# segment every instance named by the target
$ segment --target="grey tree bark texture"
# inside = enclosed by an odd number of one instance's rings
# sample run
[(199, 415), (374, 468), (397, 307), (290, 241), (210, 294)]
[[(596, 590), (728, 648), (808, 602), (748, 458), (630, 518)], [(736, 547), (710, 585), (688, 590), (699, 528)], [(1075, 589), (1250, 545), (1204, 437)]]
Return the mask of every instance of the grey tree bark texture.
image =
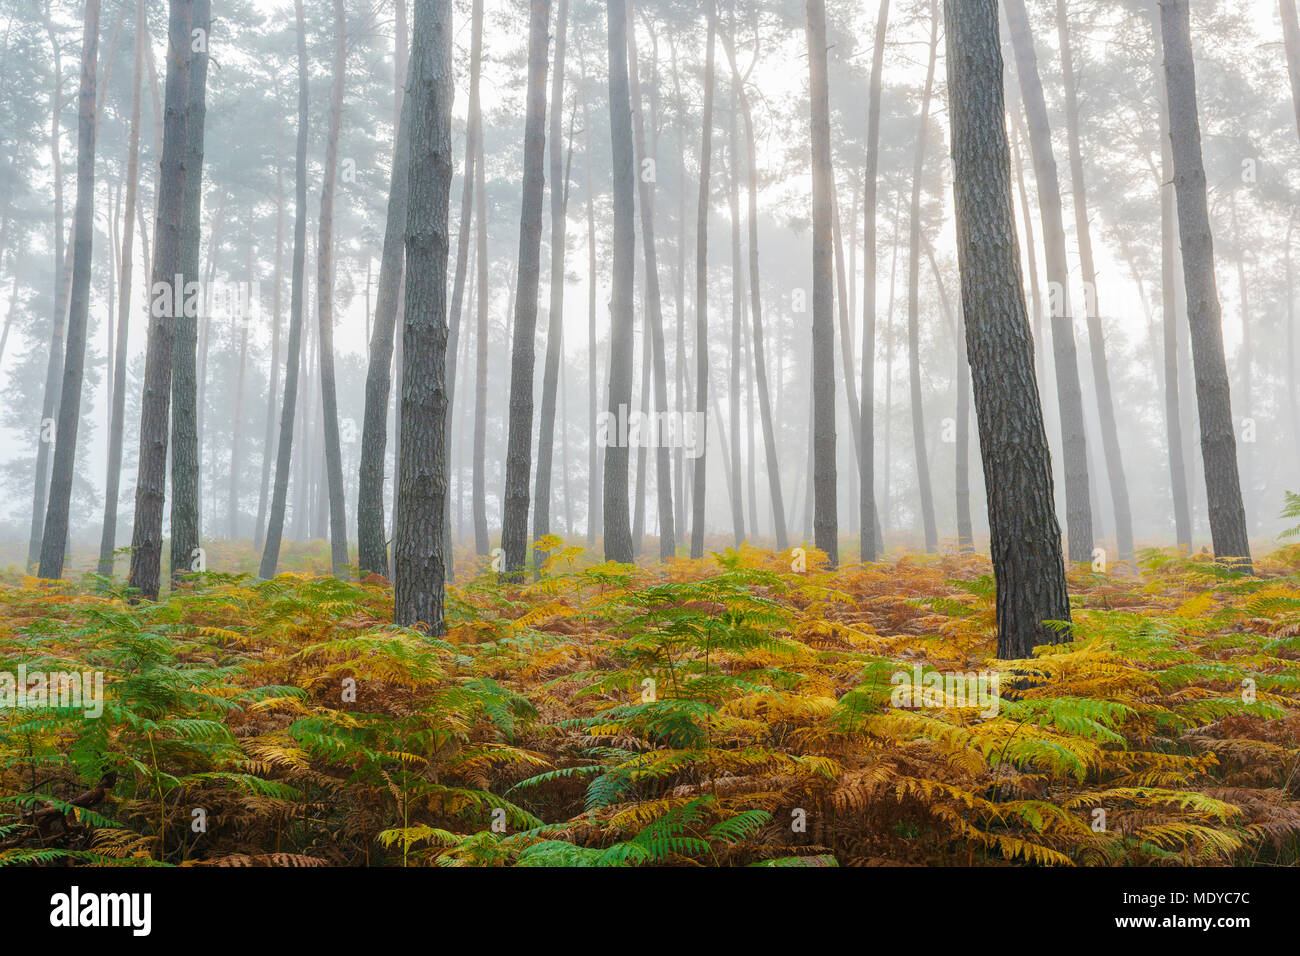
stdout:
[(1047, 276), (1051, 290), (1048, 297), (1064, 460), (1066, 510), (1069, 558), (1076, 563), (1093, 561), (1093, 522), (1090, 504), (1086, 438), (1077, 354), (1068, 292), (1069, 278), (1059, 181), (1051, 144), (1051, 131), (1024, 0), (1004, 0), (1026, 115), (1042, 223)]
[(64, 563), (84, 369), (90, 291), (94, 221), (95, 95), (100, 7), (99, 0), (87, 0), (84, 13), (78, 112), (77, 194), (74, 215), (72, 281), (61, 395), (59, 406), (48, 503), (43, 528), (38, 576), (42, 578), (61, 578)]
[(959, 268), (966, 336), (985, 475), (996, 591), (998, 655), (1002, 660), (1028, 657), (1036, 645), (1060, 642), (1063, 635), (1044, 622), (1071, 619), (1059, 530), (1054, 510), (1051, 465), (1034, 370), (1033, 343), (1026, 309), (1011, 200), (1010, 161), (1006, 136), (1002, 62), (996, 0), (945, 0), (946, 56)]
[[(201, 567), (199, 487), (199, 396), (197, 344), (199, 318), (205, 318), (207, 295), (199, 288), (204, 138), (210, 11), (210, 0), (195, 0), (191, 25), (192, 60), (187, 91), (188, 103), (184, 167), (185, 194), (180, 243), (179, 287), (172, 291), (177, 301), (186, 300), (186, 308), (176, 310), (172, 363), (171, 452), (171, 578), (174, 582), (182, 574)], [(201, 305), (192, 314), (188, 304), (192, 294)]]
[(146, 348), (131, 559), (128, 583), (145, 599), (156, 600), (160, 589), (162, 537), (162, 515), (166, 493), (166, 473), (175, 317), (184, 305), (167, 293), (179, 272), (181, 232), (186, 189), (185, 158), (191, 52), (190, 34), (194, 0), (171, 0), (164, 103), (164, 127), (150, 286), (150, 315)]
[(1202, 456), (1212, 539), (1215, 555), (1244, 571), (1251, 572), (1251, 562), (1240, 483), (1222, 331), (1222, 317), (1216, 282), (1201, 142), (1187, 0), (1162, 0), (1160, 7), (1175, 192), (1200, 423)]
[(608, 83), (613, 173), (613, 229), (610, 356), (607, 408), (614, 432), (604, 451), (603, 497), (604, 511), (604, 549), (606, 560), (629, 563), (634, 559), (628, 495), (629, 450), (616, 433), (621, 410), (631, 412), (633, 341), (633, 258), (635, 251), (634, 199), (635, 165), (627, 58), (627, 25), (625, 0), (607, 0), (609, 75)]
[(546, 107), (550, 0), (530, 0), (528, 77), (517, 282), (515, 302), (502, 534), (503, 571), (510, 576), (518, 573), (525, 565), (527, 544), (532, 448), (536, 327), (544, 185)]
[(290, 318), (286, 349), (286, 365), (275, 478), (268, 527), (259, 573), (262, 578), (272, 577), (276, 571), (283, 532), (292, 455), (303, 325), (306, 240), (306, 202), (308, 115), (308, 66), (302, 0), (295, 0), (298, 58), (298, 123), (296, 148), (294, 241), (291, 277)]
[(824, 0), (806, 0), (806, 28), (809, 56), (812, 168), (813, 302), (812, 338), (814, 483), (814, 545), (826, 554), (832, 567), (838, 564), (835, 445), (834, 315), (832, 261), (833, 176), (831, 158)]
[(879, 530), (880, 523), (875, 499), (874, 414), (876, 314), (877, 230), (876, 226), (881, 102), (884, 46), (889, 14), (889, 0), (881, 0), (876, 23), (868, 95), (868, 123), (863, 192), (864, 224), (864, 274), (863, 289), (860, 432), (858, 445), (859, 459), (859, 507), (860, 561), (876, 561), (884, 547)]
[(396, 624), (417, 627), (433, 636), (444, 633), (445, 497), (447, 492), (446, 389), (448, 219), (452, 166), (450, 123), (453, 100), (451, 0), (416, 0), (413, 11), (413, 37), (408, 94), (410, 100), (409, 193), (406, 232), (406, 261), (399, 469), (394, 525), (394, 615)]

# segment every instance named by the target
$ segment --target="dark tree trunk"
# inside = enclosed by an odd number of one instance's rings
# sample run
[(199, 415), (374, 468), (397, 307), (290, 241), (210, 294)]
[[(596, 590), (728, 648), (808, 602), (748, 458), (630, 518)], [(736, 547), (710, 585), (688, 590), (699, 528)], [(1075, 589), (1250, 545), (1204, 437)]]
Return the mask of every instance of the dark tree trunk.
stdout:
[(1075, 76), (1069, 31), (1066, 0), (1056, 0), (1057, 25), (1062, 64), (1073, 202), (1081, 272), (1084, 284), (1086, 313), (1091, 359), (1108, 481), (1115, 513), (1117, 543), (1120, 561), (1131, 561), (1134, 553), (1131, 508), (1119, 440), (1101, 321), (1096, 268), (1093, 257), (1083, 166)]
[[(373, 324), (369, 350), (358, 489), (358, 560), (361, 575), (376, 574), (389, 577), (388, 548), (384, 525), (384, 468), (387, 452), (387, 426), (399, 292), (403, 279), (404, 243), (407, 215), (410, 103), (404, 96), (398, 119)], [(467, 141), (466, 183), (472, 182), (473, 131)], [(468, 245), (468, 217), (462, 217), (461, 246)], [(459, 263), (458, 281), (463, 282), (463, 263)]]
[[(475, 173), (476, 233), (476, 338), (475, 399), (472, 480), (472, 506), (476, 554), (487, 555), (491, 547), (486, 514), (486, 430), (489, 327), (488, 322), (488, 282), (487, 233), (483, 137), (479, 136), (476, 145)], [(479, 115), (479, 104), (473, 100), (470, 105), (473, 112)]]
[[(562, 133), (566, 31), (568, 16), (568, 0), (559, 0), (555, 28), (555, 59), (550, 98), (550, 147), (549, 151), (551, 220), (549, 312), (538, 441), (533, 532), (534, 539), (539, 540), (550, 533), (550, 515), (552, 503), (552, 466), (554, 455), (556, 404), (562, 349), (565, 249), (565, 198), (568, 185), (564, 175)], [(545, 553), (539, 550), (534, 557), (538, 568), (545, 560)]]
[(526, 557), (531, 470), (537, 304), (540, 275), (540, 252), (543, 207), (547, 93), (549, 0), (530, 0), (528, 84), (524, 142), (524, 163), (517, 280), (515, 303), (502, 538), (505, 573), (514, 575), (524, 567)]
[(100, 0), (87, 0), (84, 14), (78, 118), (77, 196), (74, 217), (72, 280), (66, 349), (47, 512), (43, 528), (38, 576), (42, 578), (61, 578), (64, 563), (84, 369), (91, 276), (94, 216), (95, 96)]
[(303, 322), (306, 237), (306, 153), (308, 130), (308, 69), (302, 0), (295, 0), (298, 58), (298, 120), (295, 181), (295, 217), (289, 329), (287, 341), (283, 408), (281, 416), (275, 480), (268, 527), (259, 573), (262, 578), (272, 577), (276, 571), (283, 532), (294, 435)]
[(1043, 623), (1071, 619), (1058, 526), (1054, 512), (1051, 467), (1033, 366), (1033, 351), (1014, 229), (996, 0), (945, 0), (949, 114), (951, 127), (957, 243), (968, 356), (972, 372), (987, 495), (996, 592), (998, 655), (1001, 659), (1028, 658), (1036, 645), (1058, 643), (1064, 635)]
[(446, 276), (448, 255), (448, 220), (452, 165), (450, 125), (453, 97), (451, 0), (416, 0), (409, 89), (410, 117), (409, 197), (406, 230), (406, 283), (403, 346), (402, 404), (398, 487), (394, 526), (395, 623), (439, 635), (444, 632), (445, 498), (447, 489), (445, 353), (447, 342)]
[(1049, 285), (1053, 346), (1063, 445), (1069, 560), (1076, 562), (1091, 562), (1093, 557), (1093, 529), (1089, 490), (1086, 439), (1077, 354), (1068, 295), (1069, 280), (1061, 199), (1056, 165), (1052, 152), (1050, 126), (1024, 0), (1006, 0), (1005, 6), (1029, 130), (1029, 138), (1038, 190)]
[[(645, 296), (647, 333), (644, 339), (653, 366), (654, 410), (658, 413), (667, 413), (667, 379), (662, 307), (654, 223), (655, 181), (653, 177), (648, 181), (644, 172), (646, 159), (656, 162), (647, 149), (642, 111), (638, 68), (633, 25), (628, 25), (628, 53), (630, 92), (633, 110), (635, 151), (642, 174), (638, 176), (641, 221), (645, 264)], [(673, 557), (676, 550), (676, 531), (674, 520), (670, 450), (663, 434), (657, 430), (655, 438), (657, 509), (659, 525), (659, 552), (661, 561)], [(629, 21), (631, 17), (632, 1), (627, 0)], [(638, 552), (641, 536), (637, 535)]]
[(914, 449), (926, 552), (933, 552), (938, 546), (937, 527), (926, 442), (921, 381), (919, 315), (919, 285), (921, 233), (921, 198), (929, 120), (929, 114), (937, 55), (939, 14), (936, 0), (931, 0), (932, 25), (928, 66), (924, 88), (913, 171), (911, 200), (908, 293), (908, 346), (910, 399)]
[[(633, 282), (635, 246), (634, 204), (635, 166), (627, 56), (628, 36), (625, 0), (607, 0), (610, 111), (614, 206), (612, 271), (610, 365), (607, 409), (612, 422), (619, 422), (621, 408), (626, 415), (631, 410), (633, 342)], [(629, 563), (634, 559), (628, 496), (629, 449), (616, 433), (604, 450), (604, 548), (606, 560)]]
[(879, 529), (880, 521), (875, 499), (874, 417), (875, 413), (874, 398), (875, 381), (877, 236), (876, 219), (880, 112), (884, 46), (889, 12), (889, 0), (881, 0), (876, 22), (869, 90), (868, 127), (863, 196), (864, 220), (864, 274), (863, 289), (860, 433), (858, 443), (859, 465), (859, 507), (860, 561), (876, 561), (884, 547)]
[(692, 532), (690, 557), (703, 558), (704, 548), (707, 450), (709, 369), (708, 338), (708, 293), (707, 256), (710, 170), (711, 162), (717, 20), (715, 0), (708, 0), (706, 54), (701, 131), (700, 174), (696, 237), (696, 415), (703, 428), (697, 438), (698, 454), (692, 464)]
[(133, 270), (133, 243), (139, 173), (139, 132), (141, 113), (143, 67), (143, 48), (146, 41), (147, 21), (145, 0), (137, 0), (136, 34), (126, 176), (125, 206), (121, 244), (119, 296), (110, 424), (104, 515), (98, 564), (98, 574), (111, 577), (113, 572), (119, 504), (125, 409), (127, 351)]
[[(729, 106), (727, 151), (728, 193), (731, 245), (731, 332), (728, 359), (728, 401), (731, 459), (734, 465), (728, 482), (735, 545), (739, 546), (746, 538), (741, 468), (741, 370), (744, 363), (742, 351), (743, 291), (739, 197), (739, 146), (737, 85), (733, 76)], [(728, 30), (734, 40), (734, 4)]]
[(832, 261), (833, 176), (831, 158), (824, 0), (806, 0), (806, 27), (809, 56), (810, 86), (812, 177), (813, 292), (812, 359), (814, 470), (814, 535), (816, 547), (827, 555), (832, 567), (838, 565), (835, 446), (834, 315)]
[(343, 0), (334, 0), (335, 54), (333, 68), (332, 97), (324, 166), (317, 257), (319, 344), (325, 466), (328, 494), (332, 573), (342, 577), (348, 563), (346, 519), (333, 347), (333, 211), (337, 172), (338, 149), (346, 70), (346, 15)]
[(1295, 0), (1278, 0), (1283, 28), (1284, 45), (1294, 109), (1296, 117), (1297, 132), (1300, 133), (1300, 23), (1297, 19)]
[(142, 399), (135, 511), (128, 583), (147, 599), (156, 600), (160, 587), (163, 506), (165, 501), (174, 324), (184, 305), (173, 286), (181, 267), (181, 232), (186, 193), (185, 163), (189, 76), (192, 57), (190, 35), (195, 0), (172, 0), (170, 7), (163, 140), (150, 285), (150, 315)]
[[(173, 344), (171, 431), (171, 577), (174, 582), (183, 573), (202, 567), (200, 544), (199, 447), (197, 343), (198, 311), (187, 308), (192, 298), (202, 303), (202, 319), (208, 322), (207, 295), (198, 285), (199, 278), (206, 85), (208, 53), (206, 42), (201, 49), (193, 50), (187, 93), (188, 105), (184, 167), (185, 199), (180, 245), (179, 286), (172, 291), (176, 299), (186, 301), (186, 309), (178, 309)], [(210, 0), (194, 0), (192, 29), (207, 37), (210, 23)], [(216, 225), (210, 237), (209, 259), (215, 259)]]
[(1215, 276), (1191, 44), (1188, 0), (1163, 0), (1160, 6), (1175, 190), (1199, 414), (1202, 453), (1214, 554), (1247, 572), (1252, 568), (1240, 485), (1222, 334), (1221, 311)]

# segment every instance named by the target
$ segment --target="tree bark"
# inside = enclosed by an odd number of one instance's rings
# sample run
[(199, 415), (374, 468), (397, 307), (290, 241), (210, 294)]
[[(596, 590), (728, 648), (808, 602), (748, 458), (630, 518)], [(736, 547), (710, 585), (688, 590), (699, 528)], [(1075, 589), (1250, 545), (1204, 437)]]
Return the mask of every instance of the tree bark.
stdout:
[(809, 55), (812, 175), (813, 285), (812, 360), (814, 468), (814, 535), (816, 547), (826, 554), (832, 567), (838, 566), (835, 446), (834, 336), (832, 255), (833, 178), (831, 158), (824, 0), (806, 0), (806, 29)]
[(448, 220), (452, 165), (450, 126), (453, 99), (452, 0), (416, 0), (409, 89), (410, 112), (409, 196), (406, 229), (406, 260), (402, 395), (398, 488), (394, 526), (394, 615), (396, 624), (417, 627), (434, 636), (444, 632), (445, 496), (447, 491), (446, 418), (446, 275), (448, 255)]
[(64, 564), (84, 368), (90, 290), (94, 220), (95, 96), (100, 0), (87, 0), (84, 13), (79, 101), (77, 184), (74, 228), (71, 294), (63, 375), (47, 511), (43, 529), (38, 577), (60, 579)]
[(1068, 291), (1069, 278), (1059, 182), (1051, 144), (1051, 131), (1024, 0), (1006, 0), (1005, 6), (1029, 130), (1029, 139), (1038, 189), (1048, 280), (1057, 391), (1062, 433), (1069, 560), (1076, 562), (1093, 561), (1093, 527), (1090, 502), (1086, 439), (1077, 354)]
[(972, 374), (985, 477), (995, 581), (999, 659), (1028, 658), (1036, 645), (1057, 643), (1065, 636), (1043, 623), (1071, 619), (1059, 530), (1055, 515), (1049, 454), (1033, 367), (1033, 351), (1014, 229), (996, 0), (945, 0), (949, 116), (951, 127), (957, 243), (968, 356)]
[(514, 320), (502, 539), (505, 574), (515, 575), (523, 568), (526, 560), (531, 471), (537, 305), (540, 272), (540, 255), (544, 183), (547, 93), (549, 0), (530, 0), (530, 16), (527, 100), (524, 141), (524, 163), (517, 280)]
[(1201, 445), (1212, 539), (1215, 555), (1249, 574), (1251, 564), (1239, 476), (1222, 333), (1221, 310), (1216, 283), (1201, 142), (1187, 0), (1162, 0), (1160, 7), (1176, 201), (1183, 256), (1183, 266), (1201, 432)]

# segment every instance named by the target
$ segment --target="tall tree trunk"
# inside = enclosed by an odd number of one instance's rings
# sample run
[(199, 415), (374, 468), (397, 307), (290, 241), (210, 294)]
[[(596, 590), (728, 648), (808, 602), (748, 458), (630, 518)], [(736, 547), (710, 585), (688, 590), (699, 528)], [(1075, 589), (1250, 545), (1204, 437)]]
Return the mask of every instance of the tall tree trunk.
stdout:
[(832, 568), (838, 564), (835, 435), (834, 336), (832, 256), (833, 178), (831, 158), (824, 0), (806, 0), (806, 28), (809, 56), (810, 83), (813, 265), (812, 377), (814, 420), (814, 534), (816, 547), (827, 554)]
[(1300, 22), (1297, 18), (1295, 0), (1279, 0), (1279, 5), (1283, 28), (1284, 46), (1298, 134), (1300, 132)]
[(996, 592), (998, 655), (1003, 660), (1029, 657), (1035, 645), (1059, 643), (1063, 636), (1044, 622), (1071, 619), (1059, 530), (1055, 515), (1049, 454), (1033, 367), (1033, 351), (1014, 229), (996, 0), (945, 0), (945, 30), (958, 254), (967, 350), (972, 373), (985, 477)]
[(344, 0), (334, 0), (335, 51), (330, 118), (326, 144), (317, 253), (319, 347), (325, 464), (328, 493), (332, 573), (336, 576), (344, 575), (348, 562), (345, 504), (333, 348), (333, 211), (337, 172), (338, 147), (346, 72), (347, 28)]
[[(743, 304), (743, 291), (739, 197), (739, 155), (738, 106), (734, 76), (729, 98), (727, 154), (728, 194), (731, 246), (731, 336), (728, 360), (728, 401), (731, 459), (734, 465), (728, 484), (730, 495), (734, 540), (738, 547), (746, 538), (741, 468), (741, 391)], [(730, 35), (734, 38), (734, 7), (733, 3), (729, 26)]]
[(1239, 477), (1222, 331), (1221, 310), (1215, 277), (1194, 73), (1187, 0), (1162, 0), (1160, 7), (1177, 213), (1183, 253), (1183, 266), (1201, 432), (1201, 445), (1212, 539), (1215, 555), (1250, 573), (1251, 563)]
[(270, 483), (272, 451), (277, 442), (275, 413), (276, 397), (279, 391), (279, 375), (281, 344), (281, 312), (284, 218), (283, 167), (277, 164), (276, 229), (272, 307), (272, 336), (271, 359), (268, 375), (267, 412), (264, 442), (262, 448), (262, 460), (257, 517), (254, 533), (254, 551), (261, 553), (265, 540), (266, 513)]
[(1029, 130), (1029, 138), (1038, 190), (1050, 294), (1052, 335), (1063, 444), (1069, 560), (1089, 563), (1093, 557), (1093, 526), (1090, 503), (1086, 440), (1080, 381), (1068, 290), (1069, 279), (1060, 191), (1055, 160), (1052, 151), (1050, 126), (1024, 0), (1006, 0), (1005, 6)]
[(701, 132), (700, 172), (696, 235), (696, 415), (703, 428), (697, 438), (698, 454), (692, 463), (692, 518), (691, 558), (702, 558), (704, 551), (708, 414), (709, 365), (708, 342), (708, 292), (707, 255), (710, 169), (711, 165), (716, 41), (717, 25), (716, 0), (708, 0), (706, 54)]
[(306, 153), (308, 130), (308, 68), (302, 0), (295, 0), (298, 62), (298, 120), (295, 179), (295, 216), (289, 328), (286, 349), (286, 369), (275, 478), (268, 528), (259, 573), (262, 578), (272, 577), (276, 571), (283, 532), (295, 425), (301, 345), (303, 327), (306, 238)]
[(64, 247), (64, 209), (60, 127), (62, 110), (62, 61), (61, 50), (51, 16), (50, 0), (45, 0), (44, 21), (53, 52), (53, 87), (51, 99), (51, 174), (54, 197), (54, 311), (51, 322), (51, 334), (43, 396), (41, 418), (37, 431), (38, 438), (35, 468), (33, 502), (27, 561), (28, 572), (36, 569), (42, 547), (43, 530), (47, 507), (51, 447), (56, 437), (47, 426), (55, 423), (63, 377), (62, 362), (65, 352), (65, 339), (68, 305), (65, 279), (70, 280), (70, 271)]
[(1108, 480), (1115, 514), (1117, 542), (1120, 560), (1127, 561), (1134, 557), (1131, 508), (1119, 440), (1101, 320), (1096, 269), (1094, 264), (1083, 167), (1079, 115), (1066, 0), (1055, 0), (1064, 89), (1073, 203), (1082, 278), (1084, 283), (1086, 316), (1092, 366)]
[(78, 117), (77, 199), (75, 205), (71, 295), (65, 358), (47, 513), (44, 523), (38, 577), (60, 579), (64, 564), (84, 368), (90, 289), (94, 222), (95, 91), (100, 8), (98, 0), (87, 0), (84, 13)]
[(446, 277), (448, 254), (448, 220), (452, 165), (450, 123), (453, 101), (452, 0), (415, 0), (410, 89), (409, 201), (406, 228), (406, 284), (403, 344), (402, 404), (398, 487), (394, 525), (394, 617), (397, 625), (416, 626), (435, 636), (444, 632), (445, 516), (444, 498), (447, 492), (446, 416)]
[[(609, 92), (613, 178), (613, 234), (610, 359), (607, 409), (611, 420), (617, 423), (631, 409), (633, 342), (633, 285), (635, 245), (634, 205), (635, 163), (627, 58), (628, 40), (625, 0), (608, 0), (607, 15), (609, 70)], [(604, 455), (603, 500), (605, 559), (630, 564), (634, 558), (628, 499), (628, 448), (618, 435), (606, 445)]]
[[(551, 225), (549, 311), (539, 430), (533, 533), (534, 539), (539, 540), (550, 533), (550, 514), (552, 503), (552, 466), (554, 454), (556, 402), (562, 347), (563, 311), (565, 276), (565, 199), (568, 181), (564, 178), (562, 132), (566, 33), (568, 16), (568, 0), (558, 0), (555, 33), (555, 59), (550, 98), (550, 142), (549, 147)], [(545, 560), (545, 554), (539, 550), (534, 557), (538, 568)]]
[[(641, 221), (645, 267), (646, 334), (643, 340), (653, 365), (654, 409), (661, 422), (667, 417), (667, 377), (661, 294), (654, 223), (655, 177), (647, 171), (656, 169), (657, 160), (647, 149), (642, 109), (634, 26), (628, 23), (628, 54), (630, 93), (633, 109), (635, 151), (641, 173), (638, 177)], [(674, 521), (670, 451), (668, 438), (660, 426), (655, 430), (657, 511), (659, 526), (659, 554), (662, 561), (673, 557), (676, 551), (676, 529)], [(628, 18), (631, 22), (632, 0), (627, 0)]]
[[(398, 118), (379, 276), (367, 374), (358, 488), (358, 561), (361, 574), (389, 575), (388, 548), (384, 525), (384, 468), (387, 452), (387, 425), (399, 291), (403, 280), (404, 244), (407, 216), (410, 106), (409, 99), (404, 98)], [(472, 129), (467, 141), (465, 206), (469, 206), (474, 150)], [(462, 215), (460, 245), (467, 248), (469, 220), (465, 210)], [(463, 283), (464, 263), (458, 260), (457, 283)], [(459, 301), (453, 301), (452, 312), (458, 313)]]
[[(199, 261), (202, 197), (206, 83), (211, 0), (195, 0), (191, 31), (193, 55), (187, 91), (188, 103), (184, 168), (185, 176), (185, 202), (181, 233), (179, 287), (172, 293), (187, 306), (177, 311), (177, 327), (173, 342), (171, 434), (171, 577), (174, 582), (180, 574), (202, 567), (200, 544), (199, 443), (197, 364), (197, 325), (200, 315), (188, 307), (192, 301), (203, 302), (202, 319), (208, 320), (207, 293), (199, 288)], [(216, 227), (210, 238), (210, 261), (215, 257)]]
[[(489, 328), (488, 317), (489, 296), (488, 291), (488, 262), (483, 137), (479, 136), (476, 143), (475, 175), (476, 231), (476, 339), (475, 400), (472, 479), (472, 505), (476, 552), (480, 556), (489, 554), (490, 544), (486, 513), (486, 431)], [(471, 109), (478, 115), (479, 104), (472, 100)]]
[(104, 515), (97, 572), (105, 578), (113, 574), (119, 501), (125, 410), (127, 351), (133, 269), (133, 243), (139, 173), (139, 139), (141, 112), (144, 47), (147, 33), (146, 0), (137, 0), (136, 31), (126, 173), (125, 206), (121, 244), (118, 316), (110, 420)]
[(860, 561), (876, 561), (883, 549), (879, 515), (875, 499), (874, 418), (875, 414), (874, 397), (875, 382), (877, 237), (876, 218), (882, 76), (884, 47), (889, 13), (889, 0), (881, 0), (875, 30), (869, 87), (868, 126), (863, 194), (864, 224), (864, 274), (863, 289), (860, 432), (858, 443), (859, 465), (859, 507)]
[(914, 449), (926, 552), (933, 552), (938, 546), (937, 527), (927, 449), (921, 384), (919, 316), (919, 284), (921, 233), (921, 196), (928, 134), (929, 114), (937, 56), (939, 15), (936, 0), (931, 0), (931, 22), (930, 52), (924, 90), (913, 170), (911, 199), (908, 292), (908, 350), (911, 412)]
[[(514, 320), (502, 540), (505, 573), (514, 575), (523, 568), (526, 558), (530, 488), (535, 361), (535, 337), (539, 281), (545, 157), (549, 18), (551, 0), (530, 0), (528, 83), (524, 146), (524, 163), (517, 280)], [(548, 507), (550, 502), (539, 502), (538, 507)]]
[(195, 0), (171, 0), (166, 80), (164, 129), (150, 285), (151, 304), (142, 399), (136, 496), (129, 582), (143, 597), (154, 600), (159, 594), (162, 539), (162, 513), (165, 500), (174, 325), (184, 306), (173, 285), (181, 267), (181, 234), (186, 192), (185, 164), (189, 77), (192, 57), (190, 33)]

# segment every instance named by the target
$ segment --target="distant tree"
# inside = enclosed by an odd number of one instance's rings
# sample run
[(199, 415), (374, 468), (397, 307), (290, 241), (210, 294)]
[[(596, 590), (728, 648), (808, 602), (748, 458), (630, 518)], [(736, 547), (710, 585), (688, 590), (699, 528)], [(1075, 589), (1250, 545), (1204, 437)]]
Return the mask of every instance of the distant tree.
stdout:
[(1069, 620), (1070, 612), (1059, 530), (1054, 510), (1051, 465), (1033, 366), (1033, 344), (1026, 310), (1013, 215), (996, 0), (945, 0), (946, 56), (958, 254), (967, 349), (972, 375), (986, 486), (996, 593), (998, 658), (1028, 658), (1036, 645), (1057, 643), (1064, 637), (1044, 622)]
[(298, 64), (298, 123), (296, 149), (294, 246), (291, 276), (290, 319), (286, 350), (286, 368), (275, 477), (268, 527), (259, 572), (262, 578), (272, 577), (276, 572), (284, 525), (293, 444), (303, 326), (306, 241), (306, 190), (307, 172), (306, 159), (308, 128), (308, 65), (302, 0), (295, 0)]

